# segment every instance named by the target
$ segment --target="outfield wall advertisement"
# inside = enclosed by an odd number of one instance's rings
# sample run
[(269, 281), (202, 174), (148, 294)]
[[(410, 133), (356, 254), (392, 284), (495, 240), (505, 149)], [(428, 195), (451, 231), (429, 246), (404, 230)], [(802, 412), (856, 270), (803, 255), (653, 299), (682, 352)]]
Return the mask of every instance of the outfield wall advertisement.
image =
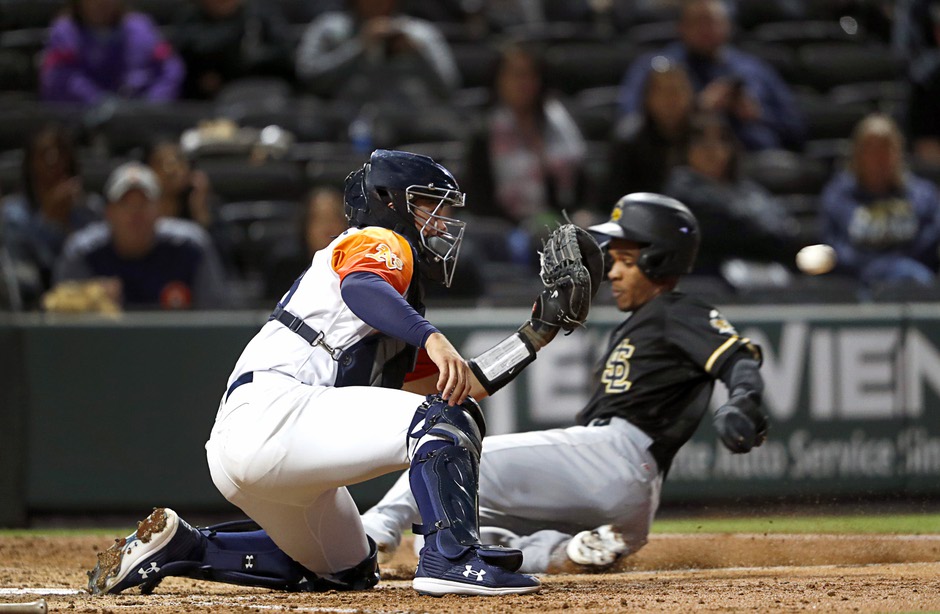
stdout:
[[(764, 355), (765, 403), (771, 422), (770, 437), (763, 447), (747, 455), (732, 455), (719, 443), (707, 418), (674, 462), (664, 494), (665, 500), (746, 496), (940, 493), (940, 309), (912, 306), (812, 308), (772, 307), (726, 309), (724, 313), (742, 335), (761, 345)], [(606, 347), (605, 336), (620, 319), (616, 311), (596, 313), (589, 330), (564, 338), (542, 353), (524, 380), (515, 385), (516, 412), (493, 398), (507, 430), (562, 426), (588, 398), (593, 366)], [(715, 408), (723, 402), (727, 393), (719, 383), (712, 402)], [(486, 345), (474, 343), (480, 333), (470, 335), (471, 345)]]
[[(218, 511), (227, 505), (209, 481), (203, 447), (228, 375), (243, 346), (266, 319), (266, 314), (241, 312), (218, 314), (130, 314), (115, 320), (99, 318), (50, 318), (39, 315), (0, 316), (0, 332), (9, 368), (0, 371), (5, 429), (0, 434), (5, 461), (0, 469), (0, 525), (21, 520), (26, 512), (120, 510), (159, 504)], [(766, 407), (771, 419), (770, 437), (764, 446), (749, 455), (731, 455), (721, 446), (707, 417), (673, 464), (662, 498), (668, 502), (760, 497), (915, 496), (940, 494), (940, 305), (805, 306), (734, 307), (722, 311), (740, 333), (763, 346)], [(591, 392), (594, 366), (607, 347), (607, 336), (623, 315), (607, 307), (593, 311), (588, 328), (557, 338), (515, 382), (484, 403), (490, 434), (568, 426)], [(524, 309), (439, 310), (433, 317), (467, 357), (483, 351), (513, 332), (528, 315)], [(373, 503), (390, 482), (381, 480), (352, 489), (361, 507)], [(719, 384), (712, 403), (719, 405), (727, 394)]]

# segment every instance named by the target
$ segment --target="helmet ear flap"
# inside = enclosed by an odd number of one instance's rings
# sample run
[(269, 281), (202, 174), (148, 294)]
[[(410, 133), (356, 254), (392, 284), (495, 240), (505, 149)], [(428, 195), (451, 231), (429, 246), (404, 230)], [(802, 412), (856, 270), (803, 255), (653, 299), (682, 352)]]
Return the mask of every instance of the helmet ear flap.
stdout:
[(651, 247), (642, 248), (638, 261), (638, 265), (642, 272), (649, 278), (654, 280), (663, 276), (657, 273), (663, 269), (669, 259), (669, 254)]
[(366, 166), (351, 172), (346, 178), (344, 184), (344, 209), (347, 220), (350, 225), (358, 225), (366, 223), (365, 217), (368, 210), (368, 204), (363, 183)]

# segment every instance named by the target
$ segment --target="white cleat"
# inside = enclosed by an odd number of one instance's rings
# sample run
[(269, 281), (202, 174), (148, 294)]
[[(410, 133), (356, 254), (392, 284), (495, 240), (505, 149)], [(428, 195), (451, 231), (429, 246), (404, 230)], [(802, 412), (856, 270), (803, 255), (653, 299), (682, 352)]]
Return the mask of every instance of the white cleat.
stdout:
[(580, 565), (599, 568), (610, 566), (629, 550), (628, 544), (624, 541), (622, 535), (611, 525), (604, 525), (593, 530), (583, 531), (575, 535), (568, 543), (566, 547), (566, 553), (571, 562)]

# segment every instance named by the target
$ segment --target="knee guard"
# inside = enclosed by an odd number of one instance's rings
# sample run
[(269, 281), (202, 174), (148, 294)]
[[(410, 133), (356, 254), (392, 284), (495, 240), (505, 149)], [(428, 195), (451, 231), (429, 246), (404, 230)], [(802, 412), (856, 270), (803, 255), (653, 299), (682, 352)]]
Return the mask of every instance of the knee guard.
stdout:
[(479, 464), (485, 427), (481, 410), (474, 400), (468, 398), (462, 405), (451, 406), (438, 395), (430, 395), (417, 411), (409, 433), (409, 448), (413, 450), (410, 472), (410, 483), (422, 520), (422, 525), (415, 525), (416, 532), (426, 536), (425, 545), (432, 544), (448, 557), (459, 557), (471, 547), (480, 545), (478, 511)]
[(308, 592), (324, 592), (332, 590), (343, 591), (357, 591), (370, 589), (377, 585), (380, 579), (378, 560), (378, 551), (376, 543), (372, 538), (367, 536), (370, 553), (362, 562), (351, 568), (334, 574), (329, 578), (316, 576), (312, 579), (302, 582), (297, 586), (297, 590)]

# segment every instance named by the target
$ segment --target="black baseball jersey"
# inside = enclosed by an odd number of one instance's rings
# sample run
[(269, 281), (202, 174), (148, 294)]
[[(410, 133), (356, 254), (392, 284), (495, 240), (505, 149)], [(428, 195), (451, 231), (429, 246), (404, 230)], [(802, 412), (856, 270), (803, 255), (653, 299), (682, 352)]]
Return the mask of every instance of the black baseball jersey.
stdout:
[(716, 377), (730, 357), (742, 351), (748, 352), (748, 356), (760, 360), (760, 350), (747, 339), (741, 337), (714, 307), (676, 291), (658, 296), (636, 310), (612, 332), (608, 350), (598, 364), (597, 386), (589, 403), (578, 415), (578, 424), (586, 424), (595, 418), (622, 417), (647, 433), (654, 441), (650, 449), (662, 471), (666, 472), (675, 453), (692, 435), (707, 409)]

